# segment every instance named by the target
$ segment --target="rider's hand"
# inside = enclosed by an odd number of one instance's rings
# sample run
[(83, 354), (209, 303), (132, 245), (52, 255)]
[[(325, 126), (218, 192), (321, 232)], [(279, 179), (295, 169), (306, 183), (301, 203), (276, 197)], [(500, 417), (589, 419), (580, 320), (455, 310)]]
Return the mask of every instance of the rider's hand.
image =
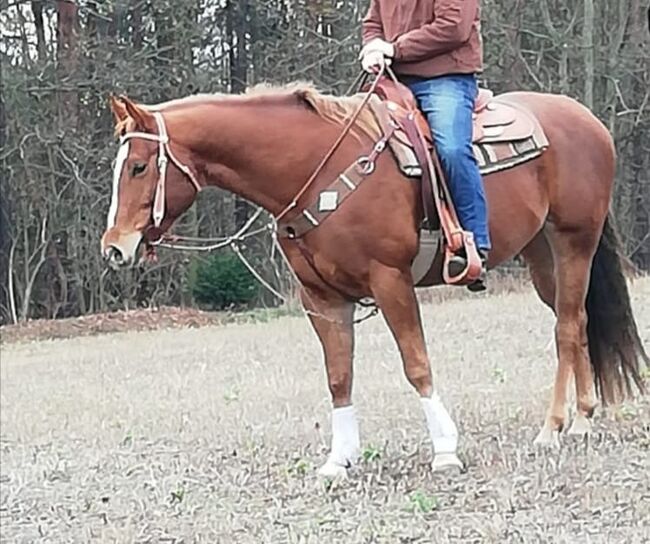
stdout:
[(372, 73), (385, 65), (390, 65), (394, 54), (394, 45), (379, 38), (376, 38), (367, 43), (362, 49), (359, 56), (360, 57), (363, 69), (367, 72)]
[(385, 65), (390, 65), (391, 59), (386, 57), (379, 51), (369, 51), (365, 53), (361, 60), (362, 67), (365, 71), (369, 73), (373, 73)]
[(395, 53), (395, 49), (393, 44), (384, 40), (380, 38), (375, 38), (367, 43), (362, 49), (360, 54), (360, 58), (363, 58), (368, 52), (373, 51), (378, 51), (382, 53), (384, 57), (390, 58), (394, 57)]

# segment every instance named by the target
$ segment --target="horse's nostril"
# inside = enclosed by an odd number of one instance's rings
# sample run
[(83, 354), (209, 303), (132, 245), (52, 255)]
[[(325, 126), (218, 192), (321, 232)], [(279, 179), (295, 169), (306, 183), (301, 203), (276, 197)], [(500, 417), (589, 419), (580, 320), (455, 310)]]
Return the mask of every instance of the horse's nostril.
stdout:
[(123, 262), (124, 258), (121, 250), (115, 246), (109, 246), (106, 252), (106, 259), (114, 263), (119, 264)]

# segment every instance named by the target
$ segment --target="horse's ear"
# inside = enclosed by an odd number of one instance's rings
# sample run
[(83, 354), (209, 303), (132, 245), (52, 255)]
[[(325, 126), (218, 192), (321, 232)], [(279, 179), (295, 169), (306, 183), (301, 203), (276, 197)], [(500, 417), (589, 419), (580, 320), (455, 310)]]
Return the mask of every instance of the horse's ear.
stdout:
[(121, 100), (116, 97), (116, 96), (111, 94), (109, 97), (109, 104), (113, 113), (116, 125), (117, 124), (125, 120), (128, 115), (126, 108)]
[(128, 115), (130, 117), (135, 121), (137, 128), (144, 131), (154, 131), (156, 124), (154, 117), (150, 112), (133, 102), (125, 96), (120, 96), (120, 100), (125, 108)]

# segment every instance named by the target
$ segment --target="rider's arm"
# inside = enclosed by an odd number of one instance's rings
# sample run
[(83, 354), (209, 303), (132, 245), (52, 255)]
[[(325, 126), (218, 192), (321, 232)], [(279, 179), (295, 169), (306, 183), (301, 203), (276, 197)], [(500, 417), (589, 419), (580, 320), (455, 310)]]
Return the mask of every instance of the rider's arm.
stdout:
[(376, 0), (371, 0), (368, 11), (362, 21), (362, 42), (365, 44), (376, 38), (384, 39), (383, 28), (380, 15), (379, 6), (379, 2)]
[(431, 23), (410, 31), (398, 37), (394, 43), (396, 60), (407, 62), (424, 60), (455, 49), (464, 43), (469, 39), (478, 8), (478, 0), (437, 0), (435, 7), (435, 20)]

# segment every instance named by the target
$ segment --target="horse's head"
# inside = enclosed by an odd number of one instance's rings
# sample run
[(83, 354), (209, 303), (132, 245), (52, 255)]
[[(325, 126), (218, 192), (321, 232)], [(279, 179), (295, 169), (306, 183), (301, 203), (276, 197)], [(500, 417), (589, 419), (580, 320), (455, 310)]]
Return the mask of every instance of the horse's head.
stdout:
[(120, 138), (120, 146), (114, 168), (112, 198), (107, 221), (107, 228), (102, 237), (101, 244), (102, 253), (114, 269), (132, 266), (141, 261), (149, 252), (152, 246), (171, 225), (192, 203), (201, 186), (189, 150), (172, 137), (173, 145), (167, 134), (166, 124), (162, 114), (136, 104), (125, 98), (111, 98), (110, 103), (116, 122), (116, 133)]

